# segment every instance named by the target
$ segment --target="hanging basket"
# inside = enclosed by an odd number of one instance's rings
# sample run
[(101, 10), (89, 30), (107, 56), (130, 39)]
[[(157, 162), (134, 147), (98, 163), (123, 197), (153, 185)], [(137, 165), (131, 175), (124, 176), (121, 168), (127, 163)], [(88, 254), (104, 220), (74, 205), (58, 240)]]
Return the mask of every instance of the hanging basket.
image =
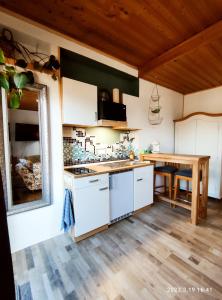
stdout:
[(159, 103), (160, 96), (159, 94), (157, 85), (154, 85), (151, 96), (150, 95), (149, 111), (148, 120), (149, 118), (149, 123), (152, 125), (157, 125), (161, 123), (163, 119), (160, 115), (161, 107)]
[(156, 84), (153, 88), (151, 95), (151, 100), (154, 102), (158, 102), (160, 98), (160, 95), (159, 94), (157, 85)]
[(153, 102), (158, 102), (160, 98), (160, 96), (158, 95), (151, 95), (151, 98)]
[(164, 118), (158, 118), (160, 119), (153, 120), (149, 120), (150, 124), (153, 125), (157, 125), (161, 124), (161, 123), (163, 119)]

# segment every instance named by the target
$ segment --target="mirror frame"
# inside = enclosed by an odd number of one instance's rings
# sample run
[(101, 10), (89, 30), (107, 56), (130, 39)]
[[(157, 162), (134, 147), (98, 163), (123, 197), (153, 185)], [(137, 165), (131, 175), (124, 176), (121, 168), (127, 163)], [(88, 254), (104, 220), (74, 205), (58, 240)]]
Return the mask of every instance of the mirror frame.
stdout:
[(31, 85), (27, 85), (26, 90), (37, 92), (39, 95), (38, 99), (39, 103), (39, 125), (40, 147), (42, 178), (42, 199), (26, 203), (21, 204), (13, 205), (12, 190), (11, 174), (11, 170), (10, 163), (11, 165), (10, 150), (9, 132), (8, 125), (8, 111), (7, 96), (5, 90), (1, 88), (0, 95), (0, 164), (3, 181), (3, 185), (5, 201), (6, 202), (7, 214), (9, 215), (35, 209), (46, 206), (51, 205), (51, 192), (50, 171), (51, 169), (49, 151), (49, 146), (50, 142), (49, 137), (49, 116), (47, 90), (47, 86), (41, 84), (37, 84)]

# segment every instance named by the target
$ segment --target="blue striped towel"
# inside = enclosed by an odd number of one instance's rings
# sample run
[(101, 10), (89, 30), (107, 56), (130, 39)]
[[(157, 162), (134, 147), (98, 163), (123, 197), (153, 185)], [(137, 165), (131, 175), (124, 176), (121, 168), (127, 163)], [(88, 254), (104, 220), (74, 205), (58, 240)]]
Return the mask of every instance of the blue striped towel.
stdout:
[(75, 222), (74, 216), (74, 212), (72, 200), (72, 194), (71, 190), (67, 189), (65, 189), (64, 201), (63, 214), (62, 219), (61, 230), (64, 230), (64, 232), (67, 232), (70, 228), (74, 226)]

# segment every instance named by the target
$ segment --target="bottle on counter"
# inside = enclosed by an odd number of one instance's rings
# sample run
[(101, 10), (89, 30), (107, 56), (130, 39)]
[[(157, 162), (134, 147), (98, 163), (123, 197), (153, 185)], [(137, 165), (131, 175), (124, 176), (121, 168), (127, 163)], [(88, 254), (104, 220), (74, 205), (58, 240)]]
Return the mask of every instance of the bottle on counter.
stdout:
[(129, 156), (130, 160), (134, 160), (135, 159), (135, 155), (133, 150), (131, 150), (129, 154)]

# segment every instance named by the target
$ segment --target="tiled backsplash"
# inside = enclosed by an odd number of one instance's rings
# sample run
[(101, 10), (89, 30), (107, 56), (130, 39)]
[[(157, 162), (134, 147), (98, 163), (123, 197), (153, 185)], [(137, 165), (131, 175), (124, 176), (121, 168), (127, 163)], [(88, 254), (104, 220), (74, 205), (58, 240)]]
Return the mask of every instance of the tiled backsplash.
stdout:
[(64, 128), (63, 133), (64, 165), (70, 165), (91, 162), (105, 161), (110, 160), (123, 159), (127, 159), (131, 150), (135, 150), (135, 145), (134, 141), (135, 139), (134, 132), (117, 132), (111, 129), (105, 128), (96, 128), (93, 130), (89, 129), (73, 128)]

